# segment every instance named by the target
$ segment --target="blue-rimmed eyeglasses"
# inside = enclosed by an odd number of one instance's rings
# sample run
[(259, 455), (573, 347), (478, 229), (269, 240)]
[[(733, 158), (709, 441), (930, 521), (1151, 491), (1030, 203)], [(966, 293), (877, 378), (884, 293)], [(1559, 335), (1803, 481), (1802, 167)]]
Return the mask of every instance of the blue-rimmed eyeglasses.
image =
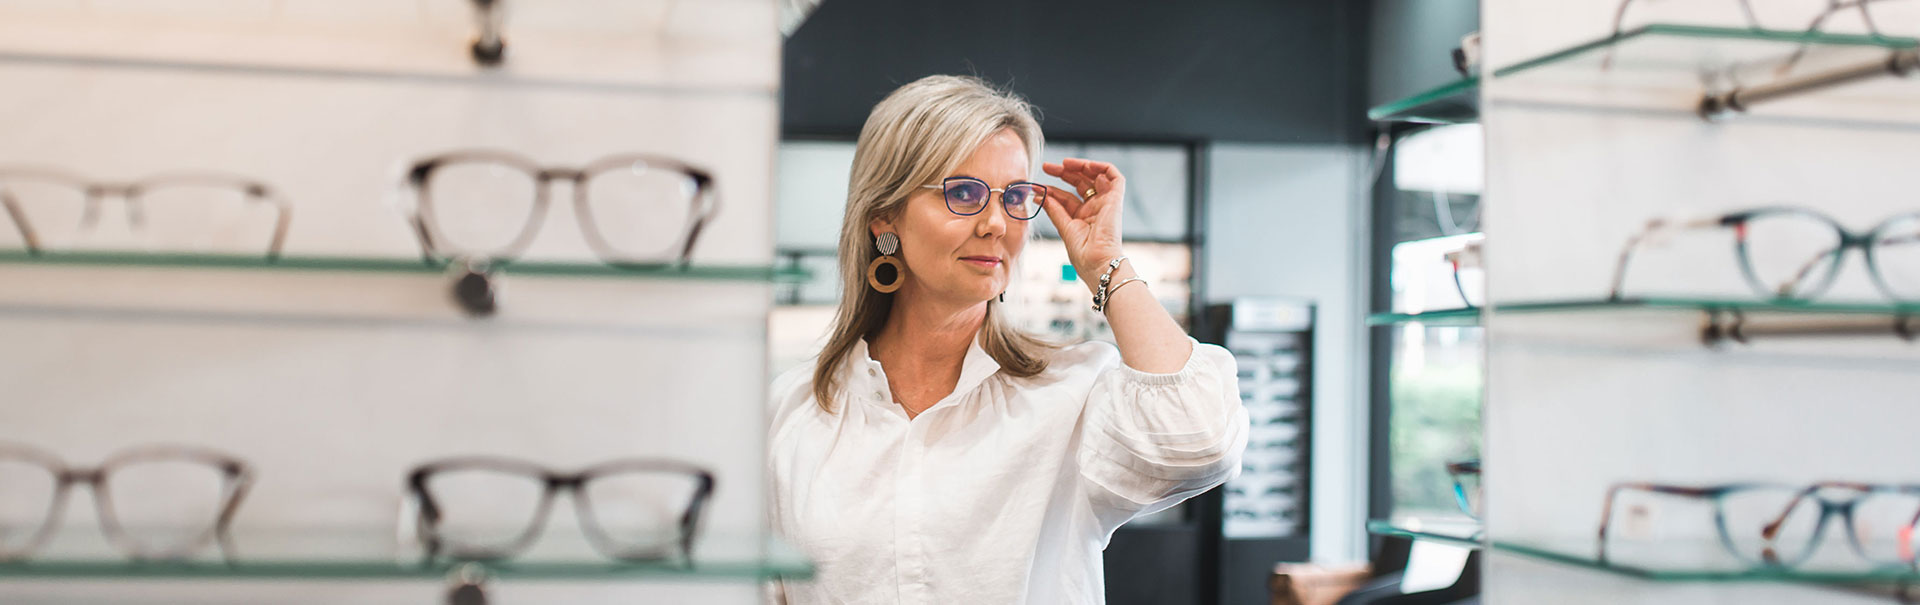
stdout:
[(1740, 211), (1688, 221), (1655, 220), (1629, 240), (1616, 262), (1610, 298), (1622, 300), (1628, 266), (1635, 251), (1648, 241), (1657, 241), (1672, 231), (1721, 228), (1734, 230), (1736, 251), (1744, 277), (1757, 294), (1775, 299), (1804, 300), (1816, 298), (1832, 285), (1848, 249), (1862, 249), (1872, 281), (1887, 298), (1900, 302), (1920, 301), (1920, 212), (1910, 212), (1892, 216), (1866, 232), (1851, 231), (1829, 216), (1808, 209), (1788, 207), (1767, 207)]
[(922, 188), (942, 190), (947, 207), (955, 214), (963, 216), (973, 216), (984, 210), (989, 203), (993, 193), (999, 193), (1004, 207), (1011, 217), (1021, 220), (1030, 220), (1037, 216), (1048, 193), (1048, 186), (1022, 181), (1012, 183), (1003, 189), (991, 188), (986, 182), (972, 177), (956, 176), (945, 178), (940, 185), (923, 185)]
[(1711, 505), (1715, 528), (1726, 551), (1748, 565), (1763, 567), (1793, 567), (1811, 559), (1829, 522), (1838, 518), (1856, 556), (1878, 567), (1914, 569), (1917, 551), (1913, 540), (1915, 528), (1920, 525), (1920, 486), (1827, 481), (1802, 485), (1747, 483), (1695, 486), (1642, 483), (1619, 483), (1610, 487), (1603, 502), (1603, 515), (1599, 529), (1598, 560), (1608, 563), (1609, 533), (1620, 494), (1633, 492), (1704, 500)]

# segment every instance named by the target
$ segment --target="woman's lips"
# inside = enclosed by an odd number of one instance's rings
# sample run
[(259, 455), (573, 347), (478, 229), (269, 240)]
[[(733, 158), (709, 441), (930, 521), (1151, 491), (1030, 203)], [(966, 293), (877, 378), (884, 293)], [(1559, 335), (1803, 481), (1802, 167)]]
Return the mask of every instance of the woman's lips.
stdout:
[(962, 257), (961, 260), (980, 267), (987, 268), (991, 268), (996, 266), (1001, 263), (1001, 259), (997, 257), (985, 256), (970, 256), (968, 257)]

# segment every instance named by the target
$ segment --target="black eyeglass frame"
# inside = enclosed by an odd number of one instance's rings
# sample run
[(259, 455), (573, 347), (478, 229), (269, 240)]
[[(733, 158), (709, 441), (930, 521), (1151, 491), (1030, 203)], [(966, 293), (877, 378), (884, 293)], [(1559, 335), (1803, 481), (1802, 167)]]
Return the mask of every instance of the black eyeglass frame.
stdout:
[[(674, 553), (663, 553), (657, 545), (633, 548), (625, 547), (599, 524), (586, 491), (586, 484), (598, 477), (634, 473), (661, 473), (691, 477), (696, 482), (694, 491), (677, 524), (676, 551), (690, 567), (701, 514), (715, 487), (715, 476), (706, 469), (680, 461), (652, 458), (627, 458), (600, 463), (577, 472), (559, 472), (535, 463), (511, 458), (486, 456), (471, 456), (442, 459), (419, 465), (407, 474), (406, 484), (417, 505), (418, 517), (417, 532), (429, 559), (445, 555), (454, 559), (486, 561), (509, 558), (530, 549), (538, 540), (551, 513), (553, 502), (561, 491), (572, 491), (579, 523), (592, 546), (604, 555), (621, 561), (657, 561), (670, 558)], [(489, 471), (535, 478), (544, 484), (538, 508), (526, 527), (506, 545), (495, 547), (456, 544), (441, 534), (442, 504), (433, 494), (428, 482), (438, 473), (475, 470)]]
[[(526, 251), (539, 232), (551, 203), (550, 186), (555, 181), (566, 181), (572, 185), (576, 217), (586, 243), (604, 264), (618, 268), (643, 270), (686, 265), (702, 230), (718, 212), (720, 205), (713, 176), (705, 170), (676, 159), (655, 154), (633, 153), (612, 155), (592, 161), (581, 168), (545, 167), (523, 156), (501, 150), (477, 149), (435, 154), (412, 163), (405, 177), (415, 203), (408, 219), (422, 249), (423, 261), (435, 265), (458, 258), (481, 257), (506, 264)], [(631, 258), (610, 244), (594, 219), (587, 183), (602, 174), (632, 166), (635, 162), (688, 177), (694, 185), (686, 224), (681, 227), (680, 247), (670, 260)], [(465, 163), (485, 163), (512, 167), (534, 180), (534, 199), (519, 233), (507, 244), (492, 250), (462, 251), (442, 250), (442, 242), (449, 241), (436, 220), (437, 208), (431, 185), (434, 172), (447, 166)]]

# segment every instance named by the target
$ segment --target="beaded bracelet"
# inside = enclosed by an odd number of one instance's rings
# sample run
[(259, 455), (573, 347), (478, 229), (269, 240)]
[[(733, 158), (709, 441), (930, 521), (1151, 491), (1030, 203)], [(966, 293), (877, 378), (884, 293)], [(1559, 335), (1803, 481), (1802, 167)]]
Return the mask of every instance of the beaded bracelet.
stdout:
[(1127, 260), (1127, 256), (1120, 256), (1110, 261), (1100, 279), (1098, 288), (1093, 296), (1093, 310), (1097, 312), (1103, 312), (1109, 296), (1109, 287), (1113, 273), (1123, 261)]

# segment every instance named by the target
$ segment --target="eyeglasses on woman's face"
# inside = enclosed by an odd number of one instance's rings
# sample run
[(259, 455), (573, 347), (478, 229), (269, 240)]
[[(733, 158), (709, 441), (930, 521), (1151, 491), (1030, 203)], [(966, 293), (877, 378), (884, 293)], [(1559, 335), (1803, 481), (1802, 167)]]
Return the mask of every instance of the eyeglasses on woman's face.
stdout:
[(940, 185), (923, 185), (922, 188), (942, 190), (946, 205), (952, 213), (962, 216), (979, 215), (989, 204), (994, 193), (999, 193), (1002, 205), (1009, 216), (1019, 220), (1031, 220), (1039, 214), (1049, 191), (1047, 186), (1025, 181), (1014, 182), (1003, 189), (993, 188), (981, 179), (963, 176), (946, 177)]

